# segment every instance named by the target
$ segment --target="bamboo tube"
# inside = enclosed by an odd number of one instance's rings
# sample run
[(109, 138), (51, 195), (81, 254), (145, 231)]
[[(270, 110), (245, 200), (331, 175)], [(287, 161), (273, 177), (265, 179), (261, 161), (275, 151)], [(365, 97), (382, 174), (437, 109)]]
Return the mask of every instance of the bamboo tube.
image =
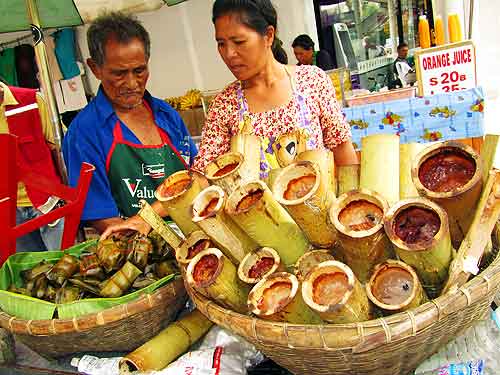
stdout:
[(454, 247), (458, 249), (471, 224), (482, 189), (482, 168), (480, 158), (472, 148), (463, 144), (452, 142), (444, 142), (444, 143), (428, 147), (417, 156), (412, 166), (412, 178), (415, 186), (420, 195), (435, 202), (445, 209), (448, 216), (451, 236)]
[(362, 284), (367, 282), (375, 265), (384, 261), (393, 256), (391, 247), (383, 228), (383, 215), (388, 209), (387, 201), (381, 195), (366, 189), (362, 189), (346, 193), (339, 197), (330, 210), (330, 222), (336, 227), (341, 248), (341, 254), (344, 261), (353, 271)]
[(399, 200), (399, 172), (400, 168), (399, 155), (399, 136), (391, 134), (377, 134), (362, 138), (361, 168), (360, 171), (360, 189), (369, 189), (380, 194), (388, 201), (389, 205), (393, 204)]
[(419, 197), (419, 194), (413, 182), (411, 174), (412, 166), (414, 160), (419, 153), (426, 147), (424, 144), (414, 143), (409, 143), (405, 144), (400, 144), (400, 173), (399, 177), (400, 189), (400, 200), (410, 198)]
[(337, 188), (334, 157), (333, 152), (327, 149), (315, 149), (304, 151), (298, 154), (296, 158), (297, 161), (307, 161), (318, 164), (317, 165), (321, 175), (321, 183), (323, 191), (327, 191), (332, 193), (327, 197), (329, 200), (329, 205), (336, 198)]
[(178, 321), (170, 324), (157, 335), (134, 351), (128, 354), (120, 360), (120, 374), (128, 374), (138, 371), (142, 372), (151, 371), (158, 371), (164, 368), (185, 352), (206, 333), (214, 325), (198, 311), (200, 310), (195, 310)]
[(449, 268), (454, 252), (451, 242), (447, 215), (445, 211), (435, 203), (423, 198), (414, 198), (401, 201), (391, 207), (384, 217), (384, 225), (386, 233), (393, 244), (398, 257), (403, 261), (414, 268), (429, 296), (433, 298), (438, 295), (447, 277)]
[(140, 200), (141, 208), (138, 213), (139, 216), (150, 225), (152, 229), (159, 233), (162, 238), (169, 244), (171, 248), (176, 249), (180, 246), (182, 240), (179, 236), (170, 226), (166, 224), (162, 217), (157, 214), (154, 210), (145, 200)]
[(226, 204), (226, 211), (233, 220), (253, 239), (262, 247), (270, 247), (276, 250), (285, 266), (288, 268), (294, 265), (298, 259), (311, 247), (305, 236), (289, 214), (274, 198), (268, 187), (261, 181), (254, 181), (241, 186), (231, 194)]
[(238, 265), (246, 254), (258, 248), (258, 244), (254, 241), (237, 225), (231, 219), (224, 210), (226, 195), (223, 189), (218, 186), (210, 186), (198, 194), (193, 203), (193, 221), (216, 243), (218, 248), (235, 264)]
[(370, 320), (372, 316), (372, 311), (365, 290), (352, 271), (347, 265), (337, 261), (327, 261), (320, 264), (311, 271), (309, 273), (302, 284), (302, 294), (305, 302), (313, 311), (317, 312), (325, 322), (342, 324), (359, 322)]
[(490, 170), (494, 167), (495, 161), (498, 157), (497, 156), (497, 152), (498, 144), (500, 139), (500, 135), (491, 134), (487, 134), (484, 138), (484, 142), (481, 148), (482, 170), (483, 181), (483, 185), (485, 185), (488, 179)]
[(328, 223), (328, 210), (334, 197), (330, 184), (330, 190), (324, 190), (327, 186), (321, 183), (322, 179), (318, 164), (307, 161), (301, 161), (295, 162), (284, 168), (281, 173), (277, 176), (272, 189), (275, 197), (278, 202), (283, 205), (295, 221), (303, 231), (313, 246), (323, 248), (331, 248), (336, 242), (336, 235), (335, 228)]
[(294, 273), (300, 282), (303, 282), (307, 274), (319, 264), (326, 261), (335, 260), (333, 256), (329, 250), (314, 250), (307, 252), (301, 257), (299, 259), (295, 265)]
[(180, 229), (185, 236), (199, 228), (196, 224), (192, 222), (191, 204), (194, 199), (203, 189), (205, 184), (202, 177), (193, 172), (184, 170), (175, 173), (168, 177), (157, 189), (155, 193), (156, 199), (160, 201), (168, 212), (173, 221), (177, 224)]
[(238, 152), (244, 156), (244, 159), (242, 169), (245, 170), (248, 176), (252, 176), (251, 180), (259, 179), (260, 172), (261, 150), (261, 142), (258, 136), (249, 134), (239, 133), (231, 138), (230, 147), (231, 152)]
[(187, 268), (186, 275), (186, 281), (190, 287), (222, 305), (235, 311), (243, 314), (247, 312), (247, 303), (248, 287), (241, 282), (238, 278), (236, 267), (230, 261), (219, 249), (214, 248), (210, 248), (199, 253), (192, 259)]
[(489, 172), (489, 177), (481, 196), (478, 207), (469, 230), (459, 249), (458, 253), (451, 265), (448, 280), (443, 290), (444, 293), (459, 287), (466, 283), (471, 274), (476, 275), (479, 271), (479, 264), (491, 239), (491, 235), (497, 223), (500, 213), (500, 171), (495, 169)]
[(281, 263), (281, 260), (278, 253), (273, 249), (268, 247), (264, 247), (247, 254), (240, 263), (238, 269), (238, 275), (240, 280), (248, 284), (256, 284), (262, 279), (278, 271), (284, 271), (284, 267)]
[(338, 185), (337, 190), (337, 196), (339, 196), (350, 191), (359, 189), (360, 179), (360, 164), (355, 164), (353, 165), (341, 165), (336, 167)]
[(186, 267), (189, 263), (197, 254), (206, 249), (214, 247), (214, 244), (209, 236), (202, 231), (198, 230), (190, 233), (186, 238), (177, 248), (175, 253), (177, 262), (182, 266)]
[(400, 261), (392, 260), (389, 260), (376, 266), (374, 272), (369, 281), (366, 285), (366, 289), (369, 300), (386, 314), (391, 314), (408, 310), (419, 306), (428, 300), (416, 273), (411, 267)]
[(282, 272), (273, 274), (263, 279), (253, 287), (248, 296), (248, 306), (250, 311), (259, 317), (266, 320), (287, 322), (297, 324), (320, 324), (321, 320), (318, 315), (311, 310), (304, 302), (301, 295), (300, 285), (297, 279), (293, 274)]
[[(205, 175), (211, 183), (220, 187), (229, 194), (236, 188), (243, 183), (250, 180), (255, 179), (255, 176), (249, 171), (245, 169), (245, 156), (238, 152), (230, 152), (220, 156), (208, 164), (205, 170)], [(259, 177), (257, 173), (257, 178)]]
[(103, 287), (100, 292), (100, 296), (111, 298), (119, 297), (125, 293), (130, 287), (138, 276), (143, 272), (135, 266), (130, 262), (127, 261), (121, 269), (116, 272), (113, 276), (106, 281)]

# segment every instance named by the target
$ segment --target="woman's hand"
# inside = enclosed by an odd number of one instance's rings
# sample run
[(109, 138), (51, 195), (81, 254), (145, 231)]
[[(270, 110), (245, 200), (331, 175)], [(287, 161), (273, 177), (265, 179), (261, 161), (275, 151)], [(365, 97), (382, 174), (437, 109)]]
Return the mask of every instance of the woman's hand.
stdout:
[(111, 235), (118, 232), (135, 231), (145, 235), (147, 235), (151, 229), (151, 226), (139, 216), (135, 215), (120, 223), (113, 224), (107, 227), (100, 237), (100, 241), (104, 240)]

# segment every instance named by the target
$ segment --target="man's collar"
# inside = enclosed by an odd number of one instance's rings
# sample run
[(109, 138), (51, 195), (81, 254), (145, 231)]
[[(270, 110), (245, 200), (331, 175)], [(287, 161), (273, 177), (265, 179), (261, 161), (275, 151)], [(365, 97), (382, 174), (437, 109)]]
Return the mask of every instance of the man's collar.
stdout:
[(0, 85), (3, 89), (4, 93), (4, 100), (2, 106), (14, 105), (18, 105), (19, 104), (17, 100), (16, 100), (9, 87), (1, 82), (0, 81)]

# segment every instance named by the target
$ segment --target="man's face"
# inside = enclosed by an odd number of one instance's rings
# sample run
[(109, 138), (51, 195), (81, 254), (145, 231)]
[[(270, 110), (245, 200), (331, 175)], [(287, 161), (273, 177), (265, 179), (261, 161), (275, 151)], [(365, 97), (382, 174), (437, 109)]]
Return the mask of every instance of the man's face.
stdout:
[(314, 52), (312, 48), (309, 50), (302, 48), (304, 47), (297, 46), (293, 47), (294, 53), (295, 56), (298, 62), (302, 65), (312, 65), (313, 61), (313, 54)]
[(406, 59), (408, 57), (409, 49), (409, 48), (405, 46), (406, 47), (400, 47), (402, 48), (398, 49), (398, 56), (401, 58)]
[(116, 110), (129, 110), (136, 107), (142, 103), (147, 81), (149, 77), (148, 61), (142, 41), (137, 38), (132, 39), (127, 43), (120, 43), (114, 38), (110, 38), (106, 43), (104, 50), (105, 54), (104, 63), (100, 66), (93, 61), (89, 59), (88, 63), (96, 77), (100, 80), (105, 93)]

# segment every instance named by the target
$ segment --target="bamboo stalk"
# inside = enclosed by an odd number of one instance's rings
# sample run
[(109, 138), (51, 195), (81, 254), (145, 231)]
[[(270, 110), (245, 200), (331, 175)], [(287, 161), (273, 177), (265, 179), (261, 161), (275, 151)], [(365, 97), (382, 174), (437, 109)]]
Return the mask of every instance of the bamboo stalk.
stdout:
[(383, 228), (383, 215), (388, 209), (387, 201), (378, 193), (365, 189), (345, 193), (339, 197), (330, 210), (329, 216), (331, 223), (336, 227), (341, 248), (341, 254), (344, 261), (353, 271), (359, 280), (364, 284), (368, 281), (375, 265), (393, 257), (392, 248)]
[(281, 260), (278, 253), (273, 248), (264, 247), (247, 254), (240, 263), (238, 269), (238, 275), (240, 280), (248, 284), (256, 284), (262, 279), (278, 271), (284, 271), (284, 267), (281, 263)]
[(191, 204), (194, 199), (206, 186), (203, 178), (195, 172), (183, 170), (175, 173), (168, 177), (158, 188), (155, 193), (156, 199), (160, 201), (172, 219), (178, 226), (185, 236), (199, 228), (192, 220)]
[(170, 226), (166, 224), (162, 217), (158, 215), (150, 205), (144, 200), (140, 200), (141, 208), (138, 213), (139, 216), (150, 225), (152, 229), (159, 233), (162, 238), (168, 243), (171, 248), (176, 249), (180, 246), (182, 240), (179, 236)]
[(241, 186), (231, 194), (226, 204), (226, 211), (233, 220), (255, 241), (262, 247), (270, 247), (276, 250), (279, 254), (282, 261), (287, 268), (292, 267), (298, 259), (301, 256), (311, 247), (303, 233), (288, 213), (274, 198), (268, 187), (261, 181), (254, 181)]
[(258, 248), (258, 244), (254, 241), (237, 225), (233, 221), (224, 210), (226, 199), (226, 195), (223, 189), (218, 186), (210, 186), (198, 194), (193, 203), (193, 221), (219, 246), (217, 246), (235, 265), (239, 264), (245, 255)]
[(489, 177), (481, 196), (476, 213), (473, 218), (472, 224), (450, 268), (448, 280), (443, 290), (443, 294), (460, 287), (467, 282), (471, 274), (476, 275), (479, 271), (479, 264), (491, 239), (491, 234), (495, 227), (499, 218), (500, 212), (500, 171), (496, 169), (489, 172)]
[(296, 277), (292, 274), (282, 272), (273, 274), (263, 279), (253, 287), (248, 296), (248, 304), (250, 311), (259, 317), (267, 320), (287, 322), (297, 324), (320, 324), (321, 320), (317, 314), (312, 311), (304, 302), (301, 295), (300, 285)]
[(335, 199), (337, 191), (336, 172), (333, 152), (327, 149), (315, 149), (313, 150), (309, 150), (299, 153), (296, 158), (297, 161), (307, 161), (318, 164), (317, 165), (321, 175), (321, 181), (322, 191), (326, 191), (332, 193), (328, 196), (329, 204)]
[(157, 335), (134, 351), (126, 355), (120, 362), (120, 374), (127, 374), (137, 371), (143, 372), (150, 371), (158, 371), (164, 368), (185, 352), (206, 333), (214, 325), (198, 311), (200, 310), (195, 310), (178, 321), (171, 324)]
[(291, 164), (283, 169), (274, 182), (273, 189), (274, 196), (279, 203), (284, 206), (289, 213), (305, 234), (313, 246), (323, 248), (330, 248), (335, 244), (337, 236), (334, 227), (328, 223), (328, 210), (334, 197), (331, 181), (322, 184), (322, 177), (318, 164), (307, 161), (299, 161)]
[(413, 182), (411, 173), (412, 169), (413, 162), (417, 155), (424, 149), (425, 149), (426, 145), (417, 143), (409, 143), (405, 144), (400, 144), (400, 174), (399, 178), (400, 188), (400, 200), (410, 198), (419, 197), (419, 194)]
[[(415, 186), (420, 195), (437, 203), (445, 210), (448, 216), (451, 236), (454, 247), (458, 249), (471, 224), (482, 189), (482, 168), (481, 159), (473, 149), (466, 145), (454, 142), (444, 142), (439, 144), (428, 147), (418, 154), (413, 164), (412, 171), (412, 178)], [(444, 167), (449, 168), (451, 162), (447, 162), (448, 166), (444, 164), (443, 158), (454, 158), (452, 163), (468, 163), (474, 170), (471, 178), (462, 184), (448, 187), (444, 185), (440, 186), (435, 184), (437, 183), (453, 181), (455, 171), (442, 171)], [(461, 166), (458, 172), (462, 174), (465, 167)]]
[(204, 232), (200, 230), (190, 233), (181, 243), (176, 249), (175, 253), (177, 262), (182, 266), (186, 267), (193, 258), (200, 252), (207, 249), (214, 247), (214, 244), (209, 236)]
[(488, 179), (490, 170), (494, 167), (495, 161), (497, 158), (497, 152), (498, 144), (500, 139), (500, 135), (491, 134), (487, 134), (484, 139), (484, 142), (481, 148), (481, 158), (483, 162), (482, 167), (483, 185), (485, 185)]
[[(429, 296), (433, 298), (438, 295), (447, 277), (449, 268), (454, 252), (451, 242), (447, 214), (442, 208), (433, 202), (423, 198), (413, 198), (398, 202), (385, 214), (384, 223), (385, 230), (394, 247), (399, 258), (406, 263), (414, 268)], [(405, 239), (405, 233), (409, 233)]]
[(246, 181), (255, 179), (255, 176), (249, 171), (244, 168), (245, 166), (245, 156), (238, 152), (230, 152), (220, 156), (208, 164), (205, 170), (205, 175), (211, 183), (220, 187), (229, 195), (233, 190)]
[(347, 265), (337, 261), (327, 261), (320, 264), (311, 271), (309, 273), (302, 284), (302, 293), (305, 303), (314, 311), (318, 313), (323, 320), (332, 323), (345, 324), (365, 321), (371, 319), (372, 315), (372, 310), (365, 290), (352, 271)]
[(359, 189), (360, 183), (360, 164), (355, 164), (353, 165), (341, 165), (336, 167), (338, 185), (337, 190), (337, 196), (339, 196), (350, 191)]
[(248, 311), (247, 306), (248, 287), (241, 282), (238, 278), (237, 269), (231, 262), (219, 249), (214, 248), (210, 248), (201, 252), (194, 257), (189, 264), (186, 271), (186, 281), (190, 287), (222, 305), (237, 312), (244, 314)]
[(428, 301), (427, 297), (415, 271), (410, 266), (400, 261), (392, 260), (389, 260), (376, 266), (370, 281), (366, 285), (366, 289), (369, 300), (386, 314), (391, 314), (408, 310), (419, 306)]
[(244, 156), (244, 159), (242, 169), (246, 171), (245, 174), (250, 177), (251, 180), (259, 179), (260, 172), (261, 150), (261, 142), (258, 136), (249, 134), (239, 133), (231, 138), (230, 150), (234, 152), (238, 152)]
[(295, 265), (294, 273), (300, 282), (303, 282), (307, 274), (319, 264), (326, 261), (335, 260), (333, 256), (329, 250), (314, 250), (307, 252), (301, 257), (299, 259)]
[(360, 171), (360, 189), (369, 189), (378, 193), (384, 197), (390, 205), (398, 201), (400, 196), (399, 189), (399, 172), (400, 168), (399, 155), (399, 136), (391, 134), (377, 134), (362, 138), (361, 168)]

